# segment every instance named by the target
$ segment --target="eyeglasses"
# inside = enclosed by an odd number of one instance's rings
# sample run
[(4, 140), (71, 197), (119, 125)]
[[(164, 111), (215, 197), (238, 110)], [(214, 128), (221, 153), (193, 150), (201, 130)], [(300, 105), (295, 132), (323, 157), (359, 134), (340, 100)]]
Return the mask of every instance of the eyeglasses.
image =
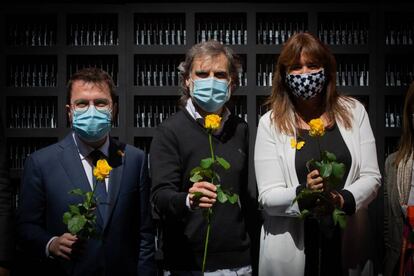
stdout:
[(98, 111), (108, 113), (106, 112), (111, 112), (112, 108), (112, 103), (110, 100), (106, 99), (98, 99), (92, 100), (93, 104), (92, 104), (87, 100), (83, 99), (79, 99), (72, 103), (71, 105), (74, 111), (78, 112), (79, 113), (84, 113), (88, 110), (91, 105)]

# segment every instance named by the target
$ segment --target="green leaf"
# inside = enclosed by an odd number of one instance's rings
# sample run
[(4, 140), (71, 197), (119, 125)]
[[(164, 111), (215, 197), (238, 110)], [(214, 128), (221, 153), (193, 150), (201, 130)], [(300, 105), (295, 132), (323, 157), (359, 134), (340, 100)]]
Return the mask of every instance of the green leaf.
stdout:
[(345, 212), (342, 211), (336, 208), (335, 208), (332, 214), (334, 222), (335, 225), (339, 224), (340, 228), (343, 229), (346, 227), (346, 219)]
[(193, 199), (195, 200), (199, 200), (204, 194), (201, 192), (194, 192), (193, 195), (194, 195)]
[(87, 221), (85, 217), (80, 215), (74, 215), (68, 222), (68, 229), (70, 233), (74, 235), (78, 233), (78, 232), (82, 230)]
[(67, 225), (69, 221), (72, 217), (72, 214), (69, 212), (65, 212), (63, 216), (63, 221), (65, 225)]
[(300, 191), (300, 192), (294, 199), (292, 202), (292, 204), (293, 204), (299, 200), (306, 199), (304, 200), (311, 198), (316, 197), (314, 196), (323, 192), (320, 190), (313, 190), (306, 188), (305, 188)]
[[(202, 178), (194, 182), (197, 182), (203, 180), (207, 180), (207, 181), (211, 179), (212, 177), (212, 171), (209, 167), (209, 169), (204, 169), (200, 167), (197, 167), (200, 169), (193, 174), (194, 173), (190, 173), (191, 178), (190, 178), (190, 182), (192, 177), (193, 177), (197, 174), (198, 175)], [(196, 180), (198, 178), (197, 176)]]
[(95, 202), (94, 198), (93, 197), (93, 192), (86, 192), (85, 197), (85, 202)]
[(69, 211), (70, 213), (79, 215), (80, 213), (79, 207), (76, 205), (69, 205)]
[(216, 159), (219, 164), (226, 170), (230, 168), (230, 163), (225, 160), (224, 158), (217, 156)]
[(300, 214), (299, 217), (301, 219), (305, 219), (310, 213), (310, 211), (306, 209), (303, 209)]
[(339, 179), (342, 179), (345, 173), (346, 168), (344, 164), (342, 163), (332, 162), (332, 176)]
[(217, 198), (220, 203), (224, 203), (228, 200), (227, 196), (221, 188), (220, 186), (218, 187), (217, 188)]
[(342, 182), (343, 177), (345, 173), (345, 165), (342, 163), (332, 162), (332, 172), (328, 182), (330, 188), (334, 189), (338, 187)]
[(316, 161), (316, 159), (313, 163), (314, 168), (311, 168), (311, 170), (316, 169), (320, 172), (323, 165), (323, 163), (319, 161)]
[(72, 189), (74, 190), (69, 191), (69, 194), (77, 195), (82, 196), (86, 193), (79, 188), (76, 189)]
[(204, 158), (206, 159), (202, 159), (200, 162), (200, 166), (204, 169), (206, 169), (210, 168), (213, 163), (214, 163), (212, 158)]
[[(84, 209), (89, 210), (93, 205), (95, 203), (88, 200), (85, 200), (82, 206), (83, 208)], [(87, 214), (87, 211), (86, 212)]]
[(328, 178), (331, 174), (332, 170), (332, 166), (329, 162), (328, 164), (322, 164), (322, 166), (320, 168), (319, 172), (322, 178)]
[(89, 208), (89, 204), (87, 202), (83, 202), (85, 203), (79, 205), (78, 207), (80, 212), (80, 214), (85, 215), (87, 212)]
[(195, 172), (195, 174), (191, 176), (190, 181), (194, 183), (201, 181), (203, 178), (199, 173), (198, 171), (196, 174)]
[(308, 171), (309, 172), (310, 172), (314, 169), (311, 167), (315, 167), (315, 160), (313, 159), (310, 160), (306, 162), (306, 167)]
[(229, 195), (227, 196), (228, 200), (231, 204), (236, 204), (234, 203), (238, 202), (238, 195), (235, 193), (231, 194), (233, 195)]
[(327, 160), (330, 161), (336, 161), (336, 157), (335, 154), (332, 153), (327, 151), (324, 151), (324, 155)]
[(209, 179), (211, 179), (211, 183), (216, 184), (216, 185), (221, 182), (221, 179), (218, 173), (214, 171), (213, 170), (212, 175), (215, 176)]
[(190, 175), (192, 175), (196, 173), (200, 173), (203, 169), (202, 167), (198, 166), (194, 168), (193, 168), (190, 173)]

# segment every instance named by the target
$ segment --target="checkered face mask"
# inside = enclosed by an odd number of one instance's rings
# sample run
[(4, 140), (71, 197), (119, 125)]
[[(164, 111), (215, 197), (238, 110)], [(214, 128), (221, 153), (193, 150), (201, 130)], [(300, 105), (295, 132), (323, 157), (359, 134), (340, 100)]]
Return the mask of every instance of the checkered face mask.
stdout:
[(286, 74), (286, 82), (289, 87), (294, 95), (305, 100), (311, 99), (317, 95), (322, 92), (326, 80), (323, 68), (322, 70), (313, 73), (295, 74)]

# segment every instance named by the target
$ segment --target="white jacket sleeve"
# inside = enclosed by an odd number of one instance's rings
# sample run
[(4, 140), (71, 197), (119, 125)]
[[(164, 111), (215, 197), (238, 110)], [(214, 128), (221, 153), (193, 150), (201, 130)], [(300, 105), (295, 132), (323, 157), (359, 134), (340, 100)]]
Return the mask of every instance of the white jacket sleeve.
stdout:
[(381, 182), (381, 177), (378, 166), (375, 139), (370, 124), (368, 115), (363, 105), (357, 102), (354, 114), (354, 124), (353, 128), (359, 128), (352, 131), (359, 133), (359, 145), (356, 145), (356, 152), (360, 157), (359, 175), (356, 171), (356, 177), (354, 181), (344, 188), (345, 189), (351, 192), (355, 199), (356, 207), (356, 213), (359, 209), (367, 207), (370, 202), (375, 198)]
[(259, 195), (259, 202), (269, 216), (298, 216), (299, 210), (297, 203), (292, 205), (292, 201), (296, 196), (296, 186), (299, 184), (293, 185), (291, 184), (289, 174), (284, 170), (283, 163), (284, 165), (283, 155), (278, 150), (277, 144), (278, 140), (276, 139), (270, 117), (270, 112), (267, 112), (260, 120), (256, 138), (254, 159), (255, 165), (255, 170)]

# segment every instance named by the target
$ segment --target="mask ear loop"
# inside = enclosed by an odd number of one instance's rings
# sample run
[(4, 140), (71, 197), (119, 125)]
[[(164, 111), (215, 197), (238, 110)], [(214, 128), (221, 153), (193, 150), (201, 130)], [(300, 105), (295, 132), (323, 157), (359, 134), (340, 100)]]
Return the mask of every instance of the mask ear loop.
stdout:
[(191, 75), (188, 79), (193, 83), (193, 88), (191, 89), (189, 85), (188, 89), (189, 87), (190, 97), (193, 97), (194, 93), (194, 81), (191, 77)]
[(231, 78), (230, 81), (228, 83), (227, 87), (227, 91), (226, 102), (229, 101), (229, 100), (231, 96), (231, 90), (230, 92), (231, 88)]

